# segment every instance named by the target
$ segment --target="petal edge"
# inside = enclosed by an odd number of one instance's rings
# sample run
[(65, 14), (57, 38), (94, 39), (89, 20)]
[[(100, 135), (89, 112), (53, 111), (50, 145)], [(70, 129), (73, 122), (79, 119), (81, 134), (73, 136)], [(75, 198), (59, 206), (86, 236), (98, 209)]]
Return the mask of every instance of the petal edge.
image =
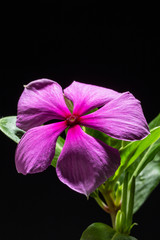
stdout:
[(72, 189), (80, 193), (87, 195), (87, 196), (103, 183), (106, 179), (113, 175), (117, 169), (120, 163), (120, 156), (118, 150), (113, 148), (98, 140), (90, 136), (83, 131), (80, 126), (76, 125), (68, 130), (67, 137), (62, 151), (57, 162), (56, 172), (58, 177), (61, 181)]
[(31, 82), (27, 85), (25, 87), (18, 102), (18, 109), (17, 120), (16, 125), (21, 129), (25, 130), (25, 131), (33, 127), (39, 126), (46, 122), (50, 120), (57, 119), (64, 120), (64, 118), (70, 114), (70, 112), (65, 103), (61, 86), (56, 82), (49, 79), (42, 79), (36, 80)]
[(73, 113), (75, 114), (82, 115), (86, 113), (95, 108), (103, 106), (103, 105), (112, 100), (116, 98), (122, 94), (110, 89), (106, 88), (97, 86), (96, 85), (81, 83), (82, 82), (73, 81), (73, 83), (65, 89), (64, 88), (64, 93), (67, 98), (72, 101), (74, 106)]
[(145, 118), (143, 112), (140, 102), (130, 93), (129, 92), (125, 92), (119, 97), (111, 101), (103, 106), (103, 107), (92, 113), (81, 117), (80, 118), (79, 120), (81, 125), (95, 129), (105, 133), (110, 136), (114, 138), (127, 141), (131, 141), (140, 140), (146, 137), (149, 133), (149, 128)]
[(44, 171), (49, 165), (50, 167), (51, 162), (53, 159), (55, 151), (56, 141), (58, 137), (65, 129), (67, 127), (65, 122), (58, 122), (60, 123), (55, 123), (43, 126), (33, 128), (29, 130), (24, 134), (17, 147), (15, 155), (15, 162), (17, 171), (25, 175), (29, 173), (32, 174), (32, 173), (36, 173)]

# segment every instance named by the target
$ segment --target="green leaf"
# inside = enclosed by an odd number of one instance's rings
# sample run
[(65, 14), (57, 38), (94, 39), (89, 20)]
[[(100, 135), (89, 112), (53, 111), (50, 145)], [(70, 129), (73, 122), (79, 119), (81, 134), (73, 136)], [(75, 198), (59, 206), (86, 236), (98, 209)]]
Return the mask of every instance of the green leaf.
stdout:
[(112, 240), (137, 240), (137, 239), (131, 236), (124, 235), (119, 233), (117, 233), (113, 236)]
[(94, 223), (92, 224), (84, 231), (80, 240), (105, 240), (112, 239), (113, 235), (114, 237), (115, 231), (115, 230), (109, 226), (105, 224), (101, 223)]
[[(141, 156), (141, 159), (138, 159), (139, 163), (140, 162), (138, 166), (133, 173), (133, 175), (137, 175), (136, 180), (135, 203), (134, 201), (134, 213), (140, 208), (149, 196), (153, 190), (157, 187), (160, 182), (160, 139), (159, 139), (149, 148), (147, 152), (145, 152), (144, 156)], [(144, 164), (141, 164), (141, 162), (143, 163), (144, 161)]]
[[(151, 145), (148, 149), (144, 151), (128, 169), (129, 172), (131, 177), (136, 177), (136, 182), (135, 197), (134, 208), (133, 212), (135, 213), (143, 204), (147, 199), (153, 190), (156, 188), (160, 181), (160, 137), (156, 142)], [(149, 125), (150, 129), (152, 129), (160, 125), (160, 113)]]
[(94, 223), (90, 225), (83, 233), (80, 240), (136, 240), (136, 238), (126, 235), (121, 234), (115, 231), (114, 229), (107, 225), (102, 223)]
[(116, 172), (113, 178), (113, 179), (121, 173), (126, 169), (142, 154), (150, 145), (154, 143), (159, 139), (160, 135), (160, 127), (156, 127), (150, 131), (150, 133), (147, 137), (142, 140), (137, 141), (133, 142), (132, 142), (120, 150), (121, 160), (121, 164), (117, 171)]
[(140, 155), (134, 163), (127, 169), (130, 173), (131, 178), (136, 176), (136, 180), (135, 185), (136, 185), (135, 190), (134, 207), (133, 212), (134, 214), (143, 204), (147, 199), (153, 190), (157, 187), (160, 182), (160, 139), (158, 139), (155, 143), (151, 145), (149, 149)]
[(60, 136), (59, 136), (56, 143), (55, 154), (53, 159), (51, 163), (52, 166), (56, 167), (57, 161), (60, 154), (64, 145), (65, 140)]
[(134, 203), (134, 208), (133, 212), (135, 213), (143, 204), (147, 199), (153, 190), (157, 187), (160, 182), (160, 153), (158, 153), (154, 158), (142, 171), (136, 179), (136, 183)]
[(11, 139), (17, 143), (18, 143), (25, 132), (17, 127), (16, 126), (16, 116), (8, 116), (10, 117), (5, 117), (0, 119), (0, 130)]
[[(132, 175), (132, 176), (137, 177), (139, 174), (145, 167), (148, 163), (152, 161), (152, 160), (159, 151), (160, 153), (160, 139), (159, 139), (148, 148), (142, 156), (141, 154), (141, 158), (138, 160), (139, 164), (138, 163), (137, 165)], [(135, 162), (137, 163), (137, 161)]]
[(150, 130), (158, 126), (160, 126), (160, 113), (159, 113), (156, 118), (153, 119), (149, 124), (149, 126)]

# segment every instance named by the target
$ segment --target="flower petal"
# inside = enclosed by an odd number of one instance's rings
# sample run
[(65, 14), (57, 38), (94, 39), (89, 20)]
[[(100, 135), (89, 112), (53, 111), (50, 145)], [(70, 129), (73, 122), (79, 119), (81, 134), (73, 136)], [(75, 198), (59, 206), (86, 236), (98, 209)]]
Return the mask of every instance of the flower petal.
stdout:
[(83, 131), (79, 125), (76, 125), (68, 129), (67, 137), (62, 151), (60, 155), (58, 160), (56, 169), (58, 177), (63, 183), (67, 185), (72, 189), (78, 192), (83, 194), (88, 195), (92, 192), (103, 183), (108, 178), (114, 174), (118, 167), (120, 163), (120, 156), (118, 150), (111, 147), (107, 145), (101, 141), (90, 136)]
[(66, 97), (73, 102), (74, 108), (73, 113), (81, 115), (88, 112), (92, 109), (102, 106), (105, 104), (121, 95), (121, 94), (113, 90), (102, 87), (94, 86), (96, 85), (86, 84), (74, 81), (71, 85), (64, 90), (65, 97)]
[(63, 119), (70, 114), (70, 112), (65, 103), (61, 86), (57, 83), (51, 80), (47, 79), (39, 79), (41, 80), (37, 80), (33, 81), (26, 86), (19, 100), (18, 105), (18, 113), (16, 125), (20, 128), (24, 130), (27, 130), (33, 127), (41, 125), (46, 122), (53, 119)]
[(103, 132), (112, 137), (115, 138), (128, 141), (136, 140), (140, 140), (147, 136), (149, 133), (149, 128), (143, 113), (140, 102), (131, 94), (131, 93), (128, 92), (124, 93), (116, 99), (112, 101), (111, 101), (104, 106), (98, 110), (90, 114), (80, 117), (79, 121), (82, 125), (99, 130), (99, 131)]
[(15, 161), (16, 167), (18, 172), (24, 174), (41, 172), (45, 170), (51, 163), (52, 160), (54, 156), (55, 151), (56, 141), (59, 135), (65, 130), (66, 126), (66, 122), (64, 120), (63, 122), (55, 123), (43, 126), (36, 127), (31, 129), (26, 132), (20, 141), (17, 147), (15, 157)]

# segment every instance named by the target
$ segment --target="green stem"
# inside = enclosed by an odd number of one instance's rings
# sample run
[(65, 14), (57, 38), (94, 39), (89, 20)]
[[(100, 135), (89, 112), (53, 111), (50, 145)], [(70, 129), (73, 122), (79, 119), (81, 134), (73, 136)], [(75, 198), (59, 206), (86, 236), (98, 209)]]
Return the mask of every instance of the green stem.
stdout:
[(113, 211), (115, 212), (110, 213), (112, 224), (113, 229), (115, 229), (116, 226), (115, 225), (117, 212)]
[(134, 202), (135, 186), (135, 177), (133, 177), (131, 183), (129, 184), (128, 191), (128, 196), (129, 194), (128, 199), (128, 208), (127, 217), (126, 221), (129, 229), (129, 231), (132, 224), (133, 212)]
[(135, 184), (135, 177), (133, 177), (131, 182), (129, 184), (129, 176), (128, 172), (125, 172), (124, 182), (123, 185), (122, 200), (122, 204), (121, 209), (119, 213), (119, 216), (120, 214), (121, 218), (117, 219), (117, 229), (115, 229), (123, 234), (130, 234), (130, 231), (132, 227), (133, 210), (134, 204)]
[(94, 197), (94, 198), (98, 204), (105, 212), (110, 213), (109, 207), (101, 200), (99, 196), (98, 196)]
[(121, 149), (124, 148), (124, 141), (122, 139), (121, 144)]
[(123, 188), (122, 197), (122, 202), (121, 211), (124, 212), (125, 217), (127, 213), (127, 201), (128, 197), (127, 199), (128, 185), (128, 171), (125, 175)]
[(109, 184), (109, 188), (107, 189), (114, 189), (115, 184), (116, 184), (119, 179), (121, 175), (125, 170), (125, 165), (124, 165), (120, 167), (119, 166), (118, 173), (113, 179), (111, 177), (111, 181), (110, 179), (108, 186)]
[(141, 160), (133, 173), (130, 181), (131, 182), (133, 177), (135, 177), (136, 178), (145, 166), (147, 163), (146, 164), (146, 160), (148, 157), (148, 153), (152, 150), (150, 149), (154, 148), (154, 144), (150, 145), (150, 146)]
[(107, 191), (107, 189), (101, 189), (101, 191), (100, 189), (101, 193), (103, 196), (108, 206), (110, 215), (111, 217), (112, 225), (115, 230), (115, 224), (117, 212), (119, 209), (119, 207), (114, 204), (114, 201), (112, 197), (111, 191)]

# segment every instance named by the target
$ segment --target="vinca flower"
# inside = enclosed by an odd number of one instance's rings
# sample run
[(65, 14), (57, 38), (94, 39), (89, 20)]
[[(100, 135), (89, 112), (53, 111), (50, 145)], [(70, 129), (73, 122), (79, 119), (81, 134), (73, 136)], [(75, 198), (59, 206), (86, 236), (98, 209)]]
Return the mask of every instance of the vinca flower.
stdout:
[[(56, 143), (58, 137), (67, 127), (68, 130), (63, 149), (57, 161), (56, 171), (58, 178), (72, 189), (87, 196), (103, 183), (108, 178), (112, 176), (120, 165), (120, 155), (118, 150), (111, 147), (99, 140), (91, 136), (84, 132), (82, 126), (92, 128), (100, 131), (114, 138), (122, 140), (131, 141), (143, 139), (150, 133), (139, 101), (129, 92), (119, 93), (113, 90), (88, 84), (81, 83), (75, 81), (63, 91), (61, 87), (57, 82), (47, 79), (42, 79), (33, 81), (25, 86), (24, 90), (19, 100), (18, 105), (17, 126), (26, 131), (19, 143), (16, 150), (15, 160), (17, 171), (25, 175), (41, 172), (50, 166), (54, 156)], [(65, 98), (69, 100), (73, 103), (73, 112), (66, 106)], [(57, 122), (44, 125), (43, 124), (51, 120), (57, 120)], [(95, 112), (89, 113), (92, 109), (98, 108)]]

